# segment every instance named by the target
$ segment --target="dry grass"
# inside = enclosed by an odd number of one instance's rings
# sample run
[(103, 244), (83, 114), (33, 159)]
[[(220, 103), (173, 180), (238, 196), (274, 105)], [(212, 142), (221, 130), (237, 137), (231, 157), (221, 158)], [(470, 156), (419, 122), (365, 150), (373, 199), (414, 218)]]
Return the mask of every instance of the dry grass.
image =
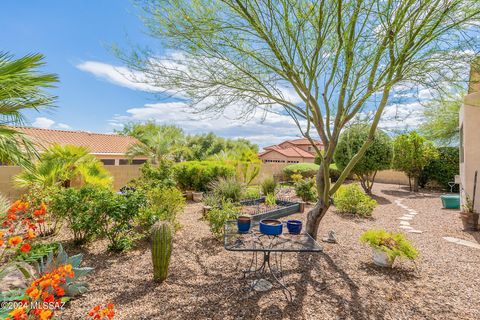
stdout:
[[(91, 285), (89, 293), (72, 301), (60, 319), (83, 319), (90, 308), (102, 302), (113, 302), (116, 306), (118, 319), (351, 319), (480, 319), (480, 287), (478, 282), (480, 271), (480, 251), (443, 241), (442, 236), (451, 236), (480, 241), (478, 234), (471, 234), (461, 231), (461, 222), (456, 211), (443, 211), (437, 193), (413, 195), (399, 186), (376, 184), (374, 193), (381, 204), (375, 209), (372, 220), (358, 219), (329, 212), (321, 225), (320, 236), (332, 229), (336, 231), (339, 244), (324, 244), (324, 254), (284, 254), (285, 281), (293, 293), (293, 302), (288, 302), (278, 287), (266, 292), (249, 292), (239, 270), (247, 266), (248, 253), (234, 253), (225, 251), (221, 243), (213, 239), (205, 222), (201, 221), (201, 204), (189, 204), (180, 221), (183, 227), (176, 235), (169, 277), (164, 284), (152, 283), (152, 266), (147, 243), (128, 254), (113, 254), (106, 252), (106, 242), (98, 241), (84, 249), (68, 248), (70, 253), (85, 251), (85, 264), (97, 268), (88, 280)], [(416, 229), (424, 230), (424, 234), (406, 234), (422, 254), (414, 265), (411, 261), (397, 261), (394, 270), (380, 269), (371, 263), (371, 251), (357, 240), (362, 232), (373, 227), (397, 231), (402, 210), (393, 201), (399, 198), (406, 198), (403, 203), (419, 212), (413, 223)], [(296, 214), (295, 218), (303, 219), (305, 215)]]

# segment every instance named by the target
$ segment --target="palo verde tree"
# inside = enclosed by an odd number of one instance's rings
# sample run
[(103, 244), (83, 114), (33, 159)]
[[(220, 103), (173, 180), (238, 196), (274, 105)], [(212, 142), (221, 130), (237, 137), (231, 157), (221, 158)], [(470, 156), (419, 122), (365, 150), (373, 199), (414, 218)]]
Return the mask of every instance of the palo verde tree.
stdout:
[(393, 145), (394, 149), (393, 168), (404, 172), (408, 176), (410, 188), (411, 191), (418, 192), (419, 186), (419, 178), (425, 167), (433, 160), (438, 159), (438, 151), (433, 145), (433, 143), (427, 140), (416, 132), (413, 131), (409, 133), (397, 136), (394, 140)]
[[(377, 171), (391, 168), (393, 151), (391, 138), (381, 130), (377, 130), (374, 135), (373, 141), (367, 149), (362, 159), (356, 163), (351, 172), (356, 175), (359, 179), (362, 187), (366, 193), (371, 194), (372, 189)], [(369, 136), (370, 126), (365, 124), (355, 124), (343, 131), (340, 137), (334, 156), (335, 163), (339, 170), (343, 170), (349, 163), (351, 158), (357, 153)]]
[[(318, 201), (308, 214), (306, 231), (316, 238), (319, 224), (330, 205), (332, 197), (372, 142), (374, 134), (395, 85), (427, 83), (433, 80), (440, 81), (442, 76), (456, 74), (458, 65), (451, 62), (466, 57), (466, 46), (475, 42), (468, 42), (480, 17), (480, 3), (475, 0), (397, 0), (393, 1), (365, 0), (180, 0), (138, 0), (146, 26), (150, 34), (166, 50), (163, 56), (149, 50), (136, 50), (131, 54), (119, 54), (131, 67), (145, 76), (143, 80), (187, 102), (196, 111), (215, 114), (234, 109), (237, 115), (246, 117), (263, 110), (287, 113), (294, 121), (303, 136), (311, 141), (318, 136), (325, 147), (316, 181)], [(330, 183), (330, 168), (341, 131), (359, 112), (368, 112), (373, 115), (368, 138), (347, 165), (335, 183)], [(320, 152), (313, 142), (311, 146)]]

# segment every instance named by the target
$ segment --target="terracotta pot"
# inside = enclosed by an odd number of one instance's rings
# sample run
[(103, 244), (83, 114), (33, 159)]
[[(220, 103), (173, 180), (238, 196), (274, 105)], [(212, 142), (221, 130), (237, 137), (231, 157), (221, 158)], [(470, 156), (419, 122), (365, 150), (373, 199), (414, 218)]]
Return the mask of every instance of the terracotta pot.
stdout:
[(305, 209), (305, 202), (300, 202), (299, 205), (299, 211), (300, 213), (304, 213)]
[(209, 212), (212, 208), (211, 206), (203, 206), (203, 212), (202, 214), (203, 218), (207, 218), (207, 216)]
[(479, 230), (478, 225), (479, 217), (479, 213), (461, 212), (460, 215), (463, 225), (464, 230), (467, 231), (477, 231)]
[(192, 198), (194, 202), (201, 202), (203, 199), (203, 192), (193, 192), (192, 194)]
[(188, 190), (184, 193), (186, 193), (186, 199), (189, 200), (193, 200), (193, 192), (195, 191), (189, 190)]
[(375, 265), (383, 267), (389, 267), (391, 268), (393, 264), (395, 259), (390, 259), (386, 252), (383, 251), (375, 248), (371, 248), (373, 249), (373, 261)]

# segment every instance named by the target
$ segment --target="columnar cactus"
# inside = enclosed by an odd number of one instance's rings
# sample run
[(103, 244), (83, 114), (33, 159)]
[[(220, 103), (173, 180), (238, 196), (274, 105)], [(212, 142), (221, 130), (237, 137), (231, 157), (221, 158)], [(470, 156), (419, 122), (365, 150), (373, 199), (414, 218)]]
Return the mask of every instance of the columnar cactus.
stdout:
[(154, 272), (154, 280), (157, 281), (162, 282), (166, 279), (168, 271), (168, 266), (169, 266), (172, 248), (173, 233), (172, 226), (167, 222), (161, 221), (152, 226), (152, 245), (151, 249)]

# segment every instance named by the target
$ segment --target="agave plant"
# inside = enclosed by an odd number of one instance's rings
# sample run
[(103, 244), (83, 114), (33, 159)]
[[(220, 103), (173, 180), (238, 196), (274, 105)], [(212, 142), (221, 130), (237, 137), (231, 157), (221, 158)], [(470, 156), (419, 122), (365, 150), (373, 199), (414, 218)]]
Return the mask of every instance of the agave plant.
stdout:
[(61, 244), (59, 244), (58, 252), (56, 256), (54, 256), (53, 252), (50, 252), (46, 260), (42, 258), (37, 266), (37, 270), (39, 274), (43, 274), (52, 272), (60, 266), (68, 264), (72, 265), (72, 267), (74, 274), (74, 278), (66, 278), (66, 283), (61, 286), (65, 291), (66, 296), (71, 297), (81, 294), (85, 293), (88, 288), (88, 284), (84, 282), (77, 281), (94, 270), (90, 267), (80, 267), (83, 258), (83, 254), (79, 254), (69, 257), (67, 253), (64, 250)]

